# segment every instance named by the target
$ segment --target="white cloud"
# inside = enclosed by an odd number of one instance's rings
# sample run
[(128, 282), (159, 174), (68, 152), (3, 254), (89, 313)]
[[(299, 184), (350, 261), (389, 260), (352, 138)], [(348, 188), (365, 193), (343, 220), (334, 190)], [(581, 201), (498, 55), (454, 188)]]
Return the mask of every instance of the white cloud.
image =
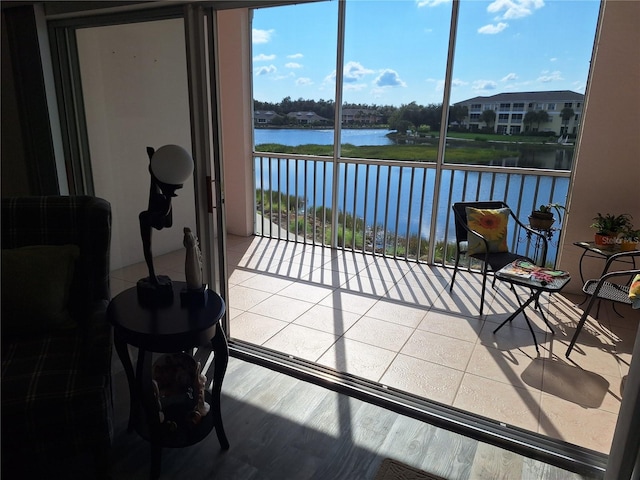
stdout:
[(297, 53), (288, 55), (287, 54), (287, 58), (294, 59), (302, 58), (305, 56), (301, 53)]
[(517, 74), (513, 73), (510, 73), (501, 79), (502, 82), (506, 82), (511, 81), (519, 79), (518, 78)]
[(274, 65), (271, 65), (267, 66), (263, 66), (256, 69), (254, 73), (259, 76), (275, 73), (277, 69)]
[(563, 80), (563, 78), (560, 71), (556, 71), (552, 72), (542, 72), (542, 75), (536, 80), (541, 82), (546, 83), (554, 81)]
[(255, 44), (259, 44), (268, 43), (271, 39), (272, 35), (274, 34), (275, 30), (272, 29), (268, 30), (252, 29), (252, 42)]
[(555, 57), (551, 58), (550, 57), (550, 62), (556, 62), (558, 59)]
[(359, 91), (363, 90), (367, 88), (367, 84), (363, 83), (360, 83), (356, 84), (349, 84), (344, 86), (344, 90), (347, 91)]
[(452, 86), (456, 86), (455, 87), (459, 86), (463, 86), (468, 85), (468, 82), (458, 79), (453, 79), (452, 82)]
[[(350, 61), (345, 65), (343, 74), (345, 83), (352, 83), (361, 80), (363, 76), (374, 73), (374, 71), (366, 68), (362, 66), (359, 62)], [(335, 71), (333, 74), (334, 81), (335, 79)]]
[(491, 24), (486, 25), (478, 29), (478, 33), (483, 34), (495, 34), (499, 33), (509, 26), (508, 25), (508, 24), (503, 22), (499, 22), (499, 23), (495, 25)]
[(418, 7), (434, 7), (441, 4), (445, 3), (449, 3), (450, 0), (416, 0), (416, 3)]
[(477, 90), (493, 90), (497, 88), (497, 83), (491, 80), (475, 80), (472, 85), (472, 89)]
[[(495, 0), (487, 7), (487, 11), (494, 14), (498, 13), (497, 19), (500, 20), (505, 20), (522, 18), (532, 14), (534, 10), (544, 7), (544, 0)], [(504, 14), (499, 13), (504, 10)]]
[(379, 87), (395, 87), (397, 86), (406, 87), (406, 83), (401, 80), (397, 72), (393, 70), (389, 69), (384, 69), (378, 76), (374, 81), (374, 84)]
[(302, 86), (313, 85), (313, 81), (310, 78), (306, 77), (301, 77), (297, 79), (296, 80), (295, 84), (299, 86)]
[(294, 62), (289, 62), (285, 64), (285, 68), (296, 69), (302, 68), (302, 65), (298, 63)]
[(253, 61), (270, 61), (275, 59), (277, 55), (273, 54), (268, 55), (264, 54), (260, 54), (253, 57)]

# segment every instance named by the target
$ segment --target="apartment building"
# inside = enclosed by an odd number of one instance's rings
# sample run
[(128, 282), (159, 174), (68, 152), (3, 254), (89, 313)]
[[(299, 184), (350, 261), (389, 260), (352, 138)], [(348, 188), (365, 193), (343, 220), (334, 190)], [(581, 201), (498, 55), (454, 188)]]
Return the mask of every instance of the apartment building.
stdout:
[[(557, 135), (573, 135), (577, 134), (581, 119), (584, 101), (584, 95), (566, 90), (558, 91), (519, 92), (502, 93), (491, 96), (479, 96), (454, 104), (458, 106), (467, 106), (468, 114), (463, 123), (470, 130), (475, 131), (488, 128), (500, 134), (518, 134), (522, 132), (548, 132)], [(495, 115), (486, 116), (485, 111), (493, 111)], [(539, 112), (546, 112), (545, 116), (539, 117)], [(535, 113), (527, 115), (528, 111)]]

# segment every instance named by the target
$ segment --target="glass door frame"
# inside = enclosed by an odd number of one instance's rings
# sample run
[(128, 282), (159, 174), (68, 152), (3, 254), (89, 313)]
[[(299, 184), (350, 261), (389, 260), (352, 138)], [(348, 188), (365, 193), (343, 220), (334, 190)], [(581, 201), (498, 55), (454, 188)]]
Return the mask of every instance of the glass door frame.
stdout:
[[(181, 18), (184, 22), (191, 126), (191, 145), (194, 162), (194, 183), (197, 233), (202, 251), (209, 260), (203, 266), (204, 278), (211, 288), (227, 299), (228, 288), (225, 252), (225, 223), (220, 144), (218, 96), (215, 50), (215, 9), (187, 3), (183, 6), (172, 6), (104, 14), (81, 15), (49, 20), (48, 25), (66, 166), (70, 195), (95, 195), (81, 82), (79, 60), (75, 33), (77, 29), (93, 27)], [(227, 315), (223, 319), (223, 326), (227, 332), (229, 325)]]

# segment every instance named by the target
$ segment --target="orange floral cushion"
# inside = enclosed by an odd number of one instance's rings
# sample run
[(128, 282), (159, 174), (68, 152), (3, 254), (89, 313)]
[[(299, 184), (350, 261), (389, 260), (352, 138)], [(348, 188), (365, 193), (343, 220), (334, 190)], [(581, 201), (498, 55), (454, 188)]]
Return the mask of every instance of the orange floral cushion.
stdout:
[(629, 293), (629, 297), (632, 301), (632, 307), (635, 309), (640, 309), (640, 274), (637, 274), (634, 278), (630, 287)]
[(480, 235), (487, 241), (489, 253), (504, 252), (508, 252), (507, 241), (507, 226), (510, 213), (510, 209), (506, 208), (496, 209), (478, 209), (471, 207), (466, 207), (467, 219), (467, 225), (471, 231), (468, 237), (468, 254), (486, 253), (486, 246)]

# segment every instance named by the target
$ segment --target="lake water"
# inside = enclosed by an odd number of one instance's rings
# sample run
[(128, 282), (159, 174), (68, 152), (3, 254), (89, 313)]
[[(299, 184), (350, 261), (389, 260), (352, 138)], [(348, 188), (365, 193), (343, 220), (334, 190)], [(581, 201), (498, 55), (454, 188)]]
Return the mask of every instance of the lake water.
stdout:
[[(254, 129), (255, 145), (270, 143), (275, 143), (288, 146), (293, 146), (309, 144), (326, 145), (332, 145), (334, 141), (334, 129), (269, 129)], [(375, 145), (393, 145), (394, 142), (385, 136), (392, 130), (380, 129), (344, 129), (342, 132), (342, 143), (349, 143), (356, 146)]]

